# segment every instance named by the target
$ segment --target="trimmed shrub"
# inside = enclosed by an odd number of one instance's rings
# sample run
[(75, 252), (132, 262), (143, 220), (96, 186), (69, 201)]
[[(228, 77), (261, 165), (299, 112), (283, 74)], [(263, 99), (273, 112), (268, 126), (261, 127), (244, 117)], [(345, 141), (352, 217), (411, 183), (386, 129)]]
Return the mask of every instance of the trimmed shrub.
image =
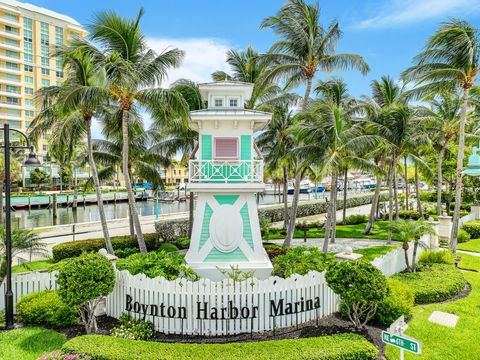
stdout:
[(457, 239), (458, 243), (463, 243), (469, 241), (471, 238), (470, 234), (463, 229), (460, 229), (458, 232), (458, 234)]
[(411, 313), (415, 299), (415, 292), (407, 285), (398, 280), (391, 278), (387, 278), (388, 287), (391, 293), (382, 301), (378, 305), (377, 311), (375, 315), (376, 320), (383, 325), (388, 326), (391, 324), (402, 315), (408, 317)]
[(133, 275), (142, 273), (151, 278), (162, 276), (168, 280), (173, 280), (179, 277), (188, 279), (194, 281), (198, 280), (199, 276), (191, 269), (187, 267), (184, 259), (185, 255), (178, 252), (155, 251), (157, 252), (141, 253), (135, 254), (125, 259), (119, 259), (116, 265), (118, 270), (127, 270)]
[(187, 344), (138, 341), (99, 335), (91, 335), (75, 337), (64, 344), (62, 350), (71, 352), (80, 353), (85, 352), (97, 360), (131, 360), (133, 354), (136, 360), (146, 360), (157, 359), (168, 360), (191, 359), (205, 359), (228, 360), (234, 359), (253, 360), (285, 359), (294, 360), (375, 360), (378, 356), (378, 349), (361, 336), (356, 334), (346, 334), (296, 339), (216, 344)]
[(293, 274), (305, 275), (310, 271), (316, 271), (320, 272), (328, 268), (334, 261), (332, 254), (325, 254), (315, 247), (298, 246), (298, 247), (288, 249), (284, 255), (275, 256), (272, 262), (273, 266), (273, 275), (279, 276), (285, 278)]
[(379, 304), (388, 296), (389, 290), (386, 279), (381, 272), (381, 271), (369, 263), (361, 261), (342, 261), (335, 264), (329, 268), (325, 276), (328, 286), (339, 296), (349, 318), (356, 328), (362, 328), (375, 314)]
[(78, 257), (69, 260), (67, 265), (60, 268), (58, 272), (57, 280), (59, 287), (59, 294), (63, 301), (71, 306), (78, 307), (84, 325), (87, 333), (96, 332), (97, 328), (95, 312), (102, 296), (108, 295), (113, 289), (115, 282), (115, 273), (111, 261), (96, 253), (84, 253)]
[[(101, 248), (105, 248), (104, 238), (99, 239), (94, 239), (78, 241), (74, 241), (62, 243), (53, 247), (52, 252), (53, 261), (56, 262), (68, 258), (76, 257), (82, 254), (82, 252), (98, 252)], [(138, 249), (138, 243), (136, 239), (133, 239), (129, 236), (111, 237), (112, 244), (115, 251), (120, 250), (124, 251), (119, 254), (123, 254), (133, 251), (130, 249)], [(158, 247), (159, 241), (159, 235), (154, 233), (152, 234), (144, 234), (144, 237), (146, 244), (148, 250), (154, 250)]]
[(270, 243), (263, 243), (263, 245), (270, 259), (271, 260), (280, 255), (285, 255), (289, 249), (276, 244)]
[(184, 249), (188, 249), (190, 245), (190, 239), (187, 237), (181, 237), (177, 239), (174, 244), (178, 247), (177, 248), (182, 250)]
[(416, 304), (424, 304), (445, 301), (459, 294), (465, 287), (466, 281), (461, 271), (451, 265), (443, 264), (434, 264), (430, 266), (419, 267), (419, 271), (412, 273), (404, 273), (393, 275), (394, 278), (408, 285), (414, 291)]
[(171, 243), (163, 243), (158, 247), (157, 251), (164, 251), (168, 253), (170, 252), (174, 252), (178, 251), (178, 247)]
[(368, 221), (368, 217), (366, 215), (354, 214), (347, 217), (346, 216), (345, 222), (346, 220), (346, 225), (355, 225), (365, 223)]
[(132, 340), (147, 340), (153, 337), (154, 333), (153, 323), (139, 319), (135, 319), (131, 317), (128, 314), (124, 313), (120, 317), (120, 326), (112, 328), (112, 336), (119, 338), (124, 338)]
[(475, 221), (471, 221), (464, 223), (462, 229), (467, 232), (470, 236), (471, 238), (475, 239), (480, 238), (480, 220), (473, 220)]
[(45, 326), (66, 327), (78, 323), (78, 319), (76, 311), (74, 307), (65, 304), (59, 295), (58, 292), (50, 290), (45, 290), (31, 293), (21, 298), (17, 304), (17, 315), (20, 321), (27, 325), (38, 325)]
[(422, 265), (444, 264), (448, 264), (450, 265), (454, 264), (455, 256), (449, 251), (445, 251), (441, 250), (437, 251), (431, 250), (426, 250), (419, 256), (419, 264)]

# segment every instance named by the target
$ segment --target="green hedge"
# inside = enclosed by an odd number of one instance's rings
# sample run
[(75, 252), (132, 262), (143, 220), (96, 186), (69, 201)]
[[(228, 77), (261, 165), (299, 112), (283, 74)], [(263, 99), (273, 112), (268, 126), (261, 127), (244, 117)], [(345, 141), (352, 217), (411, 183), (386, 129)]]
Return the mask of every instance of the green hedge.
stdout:
[(138, 341), (99, 335), (90, 335), (75, 337), (64, 344), (62, 350), (73, 353), (84, 353), (92, 356), (93, 360), (128, 360), (132, 359), (141, 360), (161, 359), (165, 360), (200, 359), (231, 360), (235, 359), (250, 360), (296, 359), (309, 360), (377, 360), (378, 352), (375, 346), (359, 335), (353, 334), (339, 334), (337, 335), (309, 338), (236, 343), (220, 344), (184, 344)]
[[(96, 252), (102, 248), (105, 248), (104, 238), (94, 239), (77, 241), (73, 241), (62, 243), (53, 247), (52, 252), (53, 261), (56, 262), (68, 258), (77, 257), (83, 252)], [(112, 237), (111, 239), (114, 250), (120, 250), (118, 255), (122, 255), (125, 253), (126, 257), (135, 251), (132, 249), (138, 249), (138, 243), (136, 239), (131, 239), (130, 236), (119, 236), (117, 237)], [(144, 234), (144, 237), (148, 251), (155, 250), (159, 244), (159, 235), (154, 233), (155, 234)]]
[(409, 286), (394, 278), (387, 278), (388, 286), (390, 290), (390, 294), (379, 304), (374, 318), (380, 323), (386, 326), (390, 325), (402, 315), (408, 317), (410, 314), (414, 304), (415, 297), (415, 293)]
[[(155, 225), (156, 230), (162, 240), (168, 242), (174, 241), (180, 237), (188, 237), (189, 223), (187, 218), (181, 218), (183, 219), (167, 220), (161, 220), (156, 222)], [(327, 211), (328, 203), (323, 199), (321, 200), (317, 200), (300, 202), (298, 206), (297, 213), (297, 218), (326, 213)], [(258, 209), (259, 218), (268, 222), (277, 222), (283, 220), (284, 211), (283, 204), (277, 204)], [(347, 208), (355, 207), (372, 203), (373, 193), (354, 196), (347, 199)], [(343, 199), (337, 201), (337, 210), (343, 209)], [(380, 200), (384, 202), (387, 198), (387, 193), (381, 193)]]
[(56, 291), (48, 290), (31, 293), (21, 298), (17, 304), (17, 315), (20, 321), (27, 325), (38, 325), (64, 327), (76, 324), (78, 321), (77, 313), (75, 308), (64, 303)]
[(471, 238), (476, 239), (480, 238), (480, 220), (473, 220), (475, 221), (471, 221), (464, 223), (462, 229), (466, 231), (470, 236)]
[(456, 268), (452, 265), (442, 264), (433, 264), (430, 266), (419, 266), (418, 271), (413, 273), (404, 273), (393, 275), (394, 278), (408, 285), (415, 292), (415, 304), (424, 304), (445, 301), (459, 294), (465, 287), (466, 281), (461, 271)]

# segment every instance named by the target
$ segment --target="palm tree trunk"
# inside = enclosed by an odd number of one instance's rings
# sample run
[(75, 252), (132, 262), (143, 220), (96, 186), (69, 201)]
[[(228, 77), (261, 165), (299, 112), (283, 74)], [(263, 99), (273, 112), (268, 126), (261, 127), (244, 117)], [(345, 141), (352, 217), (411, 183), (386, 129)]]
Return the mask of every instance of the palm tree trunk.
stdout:
[(414, 245), (412, 257), (411, 271), (414, 272), (415, 272), (416, 266), (416, 258), (418, 246), (418, 240), (415, 240), (414, 243)]
[(336, 187), (335, 178), (336, 180), (336, 170), (332, 171), (331, 180), (331, 185), (329, 205), (328, 205), (326, 221), (324, 231), (325, 232), (324, 237), (323, 252), (326, 253), (328, 252), (328, 245), (330, 238), (332, 223), (332, 216), (333, 218), (332, 212), (334, 208), (333, 204), (335, 200), (334, 195), (334, 190)]
[(284, 165), (283, 170), (283, 193), (284, 213), (284, 227), (285, 231), (288, 227), (289, 222), (288, 205), (288, 180), (287, 169)]
[(462, 182), (462, 175), (464, 155), (465, 127), (466, 114), (468, 103), (468, 88), (465, 88), (464, 91), (462, 107), (461, 109), (459, 125), (460, 125), (459, 134), (458, 152), (456, 174), (455, 202), (455, 205), (453, 219), (453, 224), (451, 232), (451, 238), (450, 247), (453, 254), (456, 254), (457, 246), (460, 211), (462, 192), (463, 183)]
[[(395, 156), (393, 153), (392, 158), (392, 162), (389, 169), (388, 178), (389, 197), (388, 218), (390, 224), (391, 224), (393, 220), (393, 164), (394, 156)], [(387, 244), (391, 244), (392, 238), (392, 230), (389, 225)]]
[(289, 221), (287, 235), (285, 240), (283, 244), (284, 247), (289, 246), (291, 246), (293, 235), (295, 228), (296, 215), (300, 190), (300, 183), (302, 178), (302, 174), (299, 173), (295, 178), (295, 184), (294, 195), (291, 208), (290, 219)]
[(303, 100), (302, 110), (305, 110), (308, 104), (309, 98), (311, 92), (312, 84), (312, 77), (308, 77), (307, 80), (307, 84), (304, 97)]
[(331, 222), (331, 227), (332, 229), (330, 237), (330, 243), (333, 244), (335, 243), (336, 233), (336, 220), (338, 189), (337, 190), (338, 184), (338, 175), (336, 171), (334, 173), (334, 181), (335, 185), (332, 191), (333, 193), (333, 200), (331, 214), (332, 221)]
[[(369, 216), (368, 221), (366, 227), (362, 233), (366, 235), (369, 234), (375, 221), (378, 207), (381, 187), (381, 176), (377, 174), (376, 179), (376, 186), (373, 198), (372, 197), (372, 202)], [(383, 169), (385, 163), (385, 159), (384, 157), (380, 160), (380, 164)]]
[(405, 200), (406, 210), (409, 210), (409, 197), (408, 180), (407, 161), (407, 156), (405, 156), (404, 161), (404, 173), (405, 191)]
[(123, 144), (122, 143), (123, 168), (124, 178), (128, 196), (128, 203), (136, 234), (140, 252), (145, 253), (147, 252), (146, 244), (145, 243), (137, 210), (132, 185), (130, 178), (129, 169), (129, 136), (128, 129), (129, 115), (128, 110), (123, 109), (122, 114), (122, 122)]
[(343, 209), (342, 220), (342, 224), (346, 225), (346, 219), (347, 197), (348, 179), (348, 167), (346, 167), (344, 173), (344, 180), (343, 199)]
[(130, 238), (133, 240), (135, 237), (135, 230), (134, 226), (133, 217), (129, 206), (128, 212), (129, 216), (129, 224)]
[(416, 196), (417, 206), (417, 210), (421, 218), (423, 218), (423, 211), (421, 203), (420, 195), (419, 190), (419, 181), (418, 170), (418, 166), (415, 162), (415, 186)]
[(93, 156), (93, 149), (91, 129), (91, 118), (86, 120), (87, 124), (87, 136), (88, 156), (89, 164), (91, 171), (97, 200), (97, 204), (99, 212), (100, 218), (106, 249), (108, 253), (113, 255), (114, 252), (110, 237), (104, 209), (104, 207), (98, 174), (97, 168)]
[(408, 252), (408, 246), (406, 250), (404, 247), (404, 254), (406, 265), (406, 271), (409, 272), (411, 271), (411, 268), (409, 263)]
[(399, 220), (399, 210), (398, 195), (398, 191), (397, 187), (398, 183), (397, 170), (396, 172), (397, 160), (395, 155), (395, 161), (393, 167), (393, 189), (394, 193), (395, 209), (395, 219), (396, 221)]
[(437, 215), (441, 215), (442, 193), (442, 185), (443, 181), (442, 168), (443, 160), (445, 152), (446, 147), (446, 143), (445, 143), (440, 150), (438, 159), (437, 170), (437, 206), (436, 204)]
[(193, 224), (194, 218), (194, 193), (192, 192), (190, 192), (189, 205), (189, 239), (192, 235)]

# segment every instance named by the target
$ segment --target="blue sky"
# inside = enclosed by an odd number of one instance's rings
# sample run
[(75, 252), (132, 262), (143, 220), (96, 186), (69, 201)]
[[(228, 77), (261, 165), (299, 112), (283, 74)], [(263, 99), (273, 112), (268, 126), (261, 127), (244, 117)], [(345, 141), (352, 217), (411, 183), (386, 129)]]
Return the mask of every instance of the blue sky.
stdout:
[[(159, 52), (169, 46), (178, 47), (186, 51), (184, 65), (170, 74), (169, 80), (173, 81), (180, 77), (185, 77), (198, 81), (208, 81), (210, 72), (220, 69), (228, 69), (224, 62), (226, 50), (230, 48), (242, 49), (250, 44), (261, 51), (266, 51), (277, 38), (269, 29), (262, 30), (258, 28), (262, 19), (275, 13), (284, 0), (246, 0), (238, 1), (208, 0), (204, 1), (190, 0), (146, 0), (142, 1), (108, 0), (30, 0), (29, 2), (71, 16), (84, 25), (91, 21), (95, 12), (103, 10), (114, 10), (125, 16), (134, 16), (142, 5), (146, 12), (142, 21), (142, 28), (149, 39), (150, 45)], [(480, 0), (393, 0), (389, 1), (373, 0), (339, 0), (335, 1), (321, 1), (321, 22), (326, 25), (337, 18), (344, 33), (339, 43), (338, 52), (347, 52), (361, 54), (370, 65), (371, 71), (367, 76), (363, 76), (353, 71), (339, 73), (334, 75), (344, 77), (348, 84), (352, 95), (357, 96), (370, 93), (369, 85), (371, 81), (385, 74), (397, 78), (400, 72), (411, 64), (413, 56), (421, 50), (426, 40), (435, 30), (440, 22), (452, 17), (458, 17), (467, 20), (476, 26), (480, 26)], [(327, 78), (332, 74), (320, 74), (317, 78)]]

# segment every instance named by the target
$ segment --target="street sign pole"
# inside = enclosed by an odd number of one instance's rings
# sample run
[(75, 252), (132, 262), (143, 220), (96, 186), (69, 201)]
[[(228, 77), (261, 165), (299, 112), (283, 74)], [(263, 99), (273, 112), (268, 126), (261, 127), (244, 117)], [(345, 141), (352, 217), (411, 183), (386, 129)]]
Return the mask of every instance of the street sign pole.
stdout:
[(382, 341), (387, 344), (397, 347), (400, 351), (400, 360), (404, 360), (404, 354), (405, 350), (406, 350), (415, 354), (421, 354), (421, 343), (417, 340), (408, 336), (404, 335), (404, 331), (409, 327), (405, 322), (403, 316), (402, 316), (394, 322), (386, 331), (382, 331)]

